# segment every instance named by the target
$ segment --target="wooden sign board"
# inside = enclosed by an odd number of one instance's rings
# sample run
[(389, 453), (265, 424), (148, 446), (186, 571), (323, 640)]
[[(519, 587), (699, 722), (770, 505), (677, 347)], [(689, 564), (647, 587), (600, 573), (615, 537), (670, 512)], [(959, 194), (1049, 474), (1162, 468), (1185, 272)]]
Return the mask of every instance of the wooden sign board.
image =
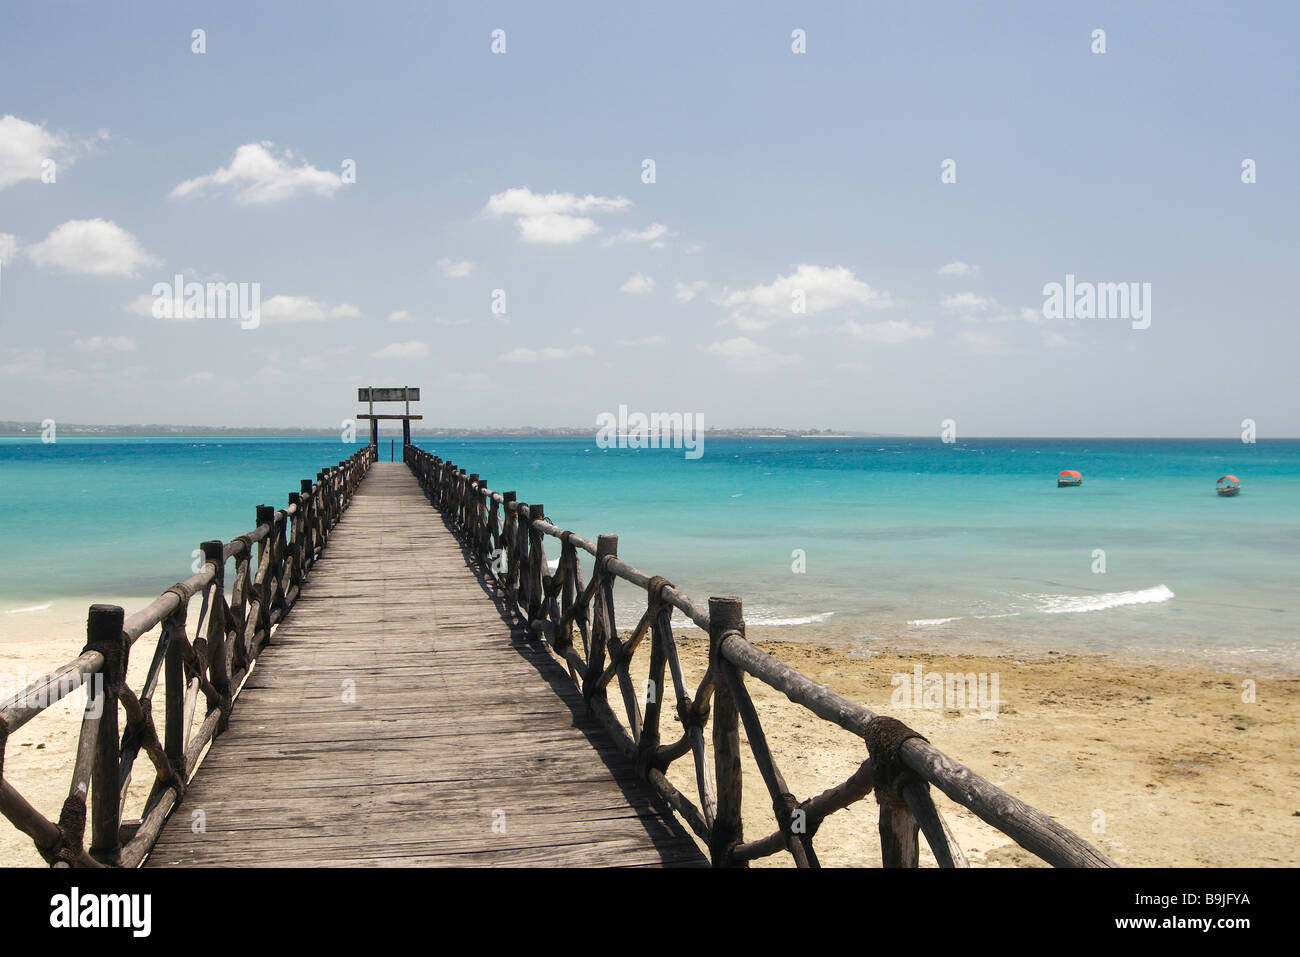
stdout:
[(358, 388), (358, 402), (420, 401), (420, 391), (418, 387), (401, 387), (399, 388)]

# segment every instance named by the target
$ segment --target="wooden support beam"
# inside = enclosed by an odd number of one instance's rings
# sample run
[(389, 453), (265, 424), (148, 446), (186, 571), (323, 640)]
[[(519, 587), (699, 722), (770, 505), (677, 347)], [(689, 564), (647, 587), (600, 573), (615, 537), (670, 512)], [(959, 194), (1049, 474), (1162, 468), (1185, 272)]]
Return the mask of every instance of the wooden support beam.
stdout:
[(119, 784), (119, 759), (120, 747), (118, 713), (118, 700), (127, 672), (129, 645), (122, 630), (125, 614), (120, 606), (95, 604), (89, 607), (86, 650), (95, 650), (104, 655), (104, 665), (99, 677), (91, 686), (91, 709), (100, 708), (91, 779), (92, 829), (91, 856), (110, 867), (117, 864), (120, 851), (119, 829), (121, 818), (121, 794)]
[[(739, 734), (739, 713), (731, 692), (724, 682), (718, 682), (715, 687), (712, 708), (714, 758), (717, 793), (717, 808), (709, 842), (713, 867), (747, 866), (746, 862), (733, 860), (733, 849), (743, 843), (742, 802), (742, 785)], [(733, 634), (744, 635), (743, 603), (739, 597), (726, 596), (709, 598), (709, 649), (711, 668), (718, 660), (722, 643)]]

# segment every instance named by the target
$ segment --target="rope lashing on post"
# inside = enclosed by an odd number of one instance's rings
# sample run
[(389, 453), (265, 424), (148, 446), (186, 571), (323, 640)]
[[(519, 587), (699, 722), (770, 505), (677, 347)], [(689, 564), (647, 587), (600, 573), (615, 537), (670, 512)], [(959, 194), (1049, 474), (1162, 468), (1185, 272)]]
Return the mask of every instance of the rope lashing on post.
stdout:
[(868, 721), (864, 736), (872, 764), (877, 801), (881, 804), (895, 804), (904, 802), (901, 788), (912, 780), (919, 780), (913, 772), (903, 764), (900, 754), (900, 749), (905, 741), (912, 738), (928, 741), (925, 737), (895, 718), (879, 715)]

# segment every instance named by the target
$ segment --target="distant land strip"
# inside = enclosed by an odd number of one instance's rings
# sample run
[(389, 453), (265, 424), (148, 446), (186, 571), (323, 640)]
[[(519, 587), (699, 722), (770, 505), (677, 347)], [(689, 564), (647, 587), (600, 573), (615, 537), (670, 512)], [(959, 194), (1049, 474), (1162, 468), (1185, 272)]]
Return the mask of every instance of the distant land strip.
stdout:
[[(117, 425), (94, 425), (57, 422), (57, 434), (71, 436), (227, 437), (334, 437), (340, 434), (340, 428), (207, 426), (159, 424)], [(581, 428), (550, 428), (528, 427), (496, 428), (412, 428), (412, 438), (529, 437), (593, 438), (597, 431), (595, 425)], [(856, 432), (827, 429), (787, 429), (772, 427), (746, 427), (729, 429), (707, 428), (705, 435), (713, 437), (762, 438), (807, 438), (902, 437), (891, 433)], [(0, 420), (0, 437), (40, 436), (43, 428), (42, 422), (9, 421)]]

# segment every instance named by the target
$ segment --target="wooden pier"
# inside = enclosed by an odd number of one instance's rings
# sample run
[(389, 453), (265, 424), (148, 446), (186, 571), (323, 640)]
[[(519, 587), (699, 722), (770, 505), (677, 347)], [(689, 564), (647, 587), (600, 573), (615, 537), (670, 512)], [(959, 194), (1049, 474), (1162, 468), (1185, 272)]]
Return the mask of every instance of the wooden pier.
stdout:
[(148, 865), (703, 865), (708, 863), (684, 829), (657, 806), (652, 791), (610, 742), (555, 658), (507, 624), (483, 581), (404, 463), (377, 462), (356, 493), (291, 614), (260, 657), (223, 735), (186, 796), (186, 809), (202, 809), (204, 829), (196, 832), (189, 814), (176, 814), (163, 828)]
[[(44, 859), (56, 867), (465, 865), (736, 866), (782, 852), (799, 868), (822, 865), (813, 841), (823, 819), (874, 794), (885, 867), (917, 867), (922, 834), (941, 868), (967, 864), (931, 795), (933, 786), (1052, 866), (1109, 867), (1116, 863), (1070, 830), (987, 781), (894, 718), (875, 714), (748, 643), (741, 599), (722, 595), (700, 604), (663, 577), (647, 575), (619, 558), (617, 535), (586, 539), (553, 523), (544, 510), (404, 440), (403, 462), (377, 463), (377, 427), (369, 445), (291, 493), (287, 507), (257, 506), (254, 531), (227, 541), (204, 542), (202, 569), (129, 617), (117, 606), (91, 605), (83, 654), (0, 705), (0, 812), (31, 838)], [(809, 715), (860, 736), (863, 762), (840, 783), (803, 800), (791, 793), (767, 743), (763, 715), (746, 687), (751, 678), (779, 691)], [(82, 686), (89, 693), (68, 797), (56, 814), (35, 807), (2, 776), (9, 736)], [(746, 822), (742, 813), (741, 747), (749, 749), (771, 803), (771, 816)], [(708, 667), (693, 680), (683, 669), (673, 628), (685, 626), (708, 638)], [(615, 585), (638, 589), (646, 609), (631, 629), (614, 621)], [(126, 681), (128, 660), (139, 638), (157, 632), (148, 672), (138, 691)], [(147, 796), (128, 808), (133, 769), (143, 755), (154, 770)], [(406, 400), (405, 429), (418, 390), (361, 390), (360, 402)], [(648, 647), (648, 682), (637, 688), (629, 664), (641, 645)], [(690, 762), (691, 794), (668, 781), (676, 761)], [(187, 618), (191, 599), (202, 594), (204, 605), (191, 635)]]

